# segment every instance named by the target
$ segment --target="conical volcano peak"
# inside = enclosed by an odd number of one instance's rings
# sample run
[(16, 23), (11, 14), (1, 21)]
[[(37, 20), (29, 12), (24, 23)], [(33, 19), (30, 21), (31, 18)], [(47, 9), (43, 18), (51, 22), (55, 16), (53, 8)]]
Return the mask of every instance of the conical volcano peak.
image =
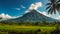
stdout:
[(39, 12), (37, 10), (33, 9), (34, 10), (28, 10), (24, 12), (26, 13), (35, 12)]
[(34, 10), (29, 10), (30, 12), (24, 14), (23, 16), (16, 19), (14, 20), (19, 22), (21, 21), (28, 22), (52, 22), (59, 21), (54, 19), (53, 19), (42, 14), (37, 11), (38, 10), (32, 9)]
[[(23, 16), (12, 20), (13, 21), (22, 22), (20, 21), (27, 22), (57, 22), (58, 21), (59, 23), (59, 20), (53, 19), (42, 14), (37, 11), (38, 10), (32, 9), (34, 10), (27, 10), (30, 12), (25, 13)], [(10, 20), (9, 19), (9, 21), (10, 21)]]
[(30, 12), (37, 12), (37, 10), (33, 9), (34, 10), (30, 10)]
[(29, 11), (38, 11), (34, 9), (32, 10)]

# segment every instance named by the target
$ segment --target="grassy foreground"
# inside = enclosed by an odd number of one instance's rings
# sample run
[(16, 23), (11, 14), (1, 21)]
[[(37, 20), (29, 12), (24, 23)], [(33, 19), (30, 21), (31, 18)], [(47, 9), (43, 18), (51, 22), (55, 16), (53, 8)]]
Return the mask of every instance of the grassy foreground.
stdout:
[(0, 34), (8, 34), (8, 32), (15, 32), (19, 33), (20, 32), (24, 32), (33, 31), (33, 32), (39, 29), (42, 31), (40, 32), (49, 32), (55, 30), (57, 28), (54, 26), (31, 26), (19, 25), (21, 26), (17, 25), (0, 25)]

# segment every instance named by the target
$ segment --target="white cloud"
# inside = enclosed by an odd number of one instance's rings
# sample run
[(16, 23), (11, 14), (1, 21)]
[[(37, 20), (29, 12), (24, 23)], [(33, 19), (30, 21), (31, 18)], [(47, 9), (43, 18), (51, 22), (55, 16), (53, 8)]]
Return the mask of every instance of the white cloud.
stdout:
[(46, 15), (47, 15), (47, 13), (43, 11), (44, 12), (40, 12), (41, 14)]
[(18, 10), (22, 10), (19, 8), (13, 8), (11, 9)]
[(56, 19), (60, 20), (60, 16), (57, 16)]
[(11, 19), (18, 18), (16, 17), (10, 16), (10, 15), (2, 13), (1, 15), (0, 13), (0, 18), (2, 18), (2, 20)]
[(59, 20), (60, 20), (60, 16), (59, 16), (57, 17), (55, 18)]
[(34, 9), (37, 10), (39, 8), (37, 7), (42, 7), (42, 3), (41, 2), (37, 2), (33, 4), (31, 4), (31, 7), (30, 5), (29, 10), (26, 10), (25, 13), (31, 12), (29, 11)]
[(42, 12), (41, 13), (46, 16), (51, 17), (51, 14), (46, 14), (48, 13), (44, 11)]
[(39, 12), (42, 14), (48, 17), (54, 18), (55, 19), (60, 20), (60, 16), (57, 14), (48, 14), (47, 12), (43, 11), (44, 12)]
[(32, 3), (29, 9), (32, 10), (33, 9), (37, 10), (39, 8), (37, 7), (42, 7), (42, 3), (41, 2), (37, 2), (33, 4)]
[(21, 5), (22, 8), (27, 8), (25, 6)]
[[(21, 10), (21, 8), (11, 8), (17, 10)], [(27, 8), (25, 6), (21, 5), (22, 8)]]
[(47, 14), (47, 12), (46, 11), (42, 11), (42, 12), (38, 10), (37, 9), (38, 12), (46, 16), (51, 17), (51, 14)]
[(19, 10), (20, 10), (20, 8), (14, 8), (12, 9)]
[(30, 11), (30, 10), (26, 10), (25, 13), (31, 12)]
[(45, 11), (42, 12), (38, 11), (39, 12), (44, 15), (55, 19), (60, 20), (60, 16), (58, 12), (55, 13), (57, 14), (49, 14)]

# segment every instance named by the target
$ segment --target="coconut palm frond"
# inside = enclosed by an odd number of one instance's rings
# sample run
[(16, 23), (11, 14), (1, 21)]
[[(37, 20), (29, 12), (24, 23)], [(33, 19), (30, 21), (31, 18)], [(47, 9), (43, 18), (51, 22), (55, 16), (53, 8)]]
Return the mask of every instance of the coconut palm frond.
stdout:
[(52, 6), (48, 6), (46, 9), (46, 10), (50, 8)]
[[(60, 0), (59, 1), (57, 0), (48, 0), (51, 2), (46, 4), (47, 6), (46, 11), (47, 9), (48, 11), (48, 15), (49, 13), (52, 14), (54, 14), (52, 13), (56, 14), (56, 11), (60, 12)], [(49, 9), (50, 10), (48, 10), (48, 9)]]
[(52, 3), (48, 3), (45, 5), (52, 5)]

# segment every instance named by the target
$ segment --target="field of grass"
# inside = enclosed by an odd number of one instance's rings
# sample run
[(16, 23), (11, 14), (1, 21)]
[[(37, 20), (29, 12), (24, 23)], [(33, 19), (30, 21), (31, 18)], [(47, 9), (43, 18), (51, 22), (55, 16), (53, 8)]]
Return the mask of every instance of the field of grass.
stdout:
[(0, 25), (0, 29), (1, 33), (13, 32), (11, 31), (15, 32), (19, 32), (23, 31), (21, 32), (33, 31), (40, 29), (42, 32), (48, 31), (52, 31), (56, 29), (56, 27), (54, 26), (30, 26), (20, 25), (22, 26), (16, 25)]

